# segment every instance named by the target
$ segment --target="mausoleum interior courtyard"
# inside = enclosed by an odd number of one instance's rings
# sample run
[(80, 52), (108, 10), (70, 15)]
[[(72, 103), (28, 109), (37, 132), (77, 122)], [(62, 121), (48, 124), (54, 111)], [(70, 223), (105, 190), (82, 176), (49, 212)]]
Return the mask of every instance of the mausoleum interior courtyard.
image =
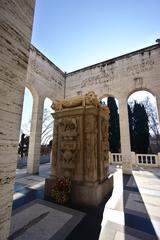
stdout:
[[(133, 52), (68, 73), (64, 72), (52, 62), (31, 44), (31, 36), (35, 3), (34, 0), (14, 1), (8, 1), (2, 0), (0, 4), (0, 240), (13, 239), (40, 239), (44, 240), (55, 239), (98, 239), (103, 240), (118, 239), (160, 239), (160, 153), (154, 154), (137, 154), (131, 151), (127, 102), (130, 95), (137, 91), (144, 90), (150, 92), (156, 99), (158, 117), (160, 113), (160, 44), (158, 43)], [(25, 168), (17, 169), (17, 152), (22, 114), (25, 86), (29, 89), (33, 98), (33, 102), (28, 160)], [(54, 127), (52, 156), (49, 163), (40, 164), (41, 139), (44, 105), (45, 98), (50, 99), (53, 103), (55, 123)], [(107, 122), (110, 114), (98, 103), (102, 99), (111, 96), (118, 100), (121, 150), (119, 153), (111, 153), (108, 147)], [(59, 176), (64, 175), (71, 177), (74, 181), (74, 196), (71, 201), (63, 205), (53, 202), (48, 190), (52, 184), (53, 176)]]

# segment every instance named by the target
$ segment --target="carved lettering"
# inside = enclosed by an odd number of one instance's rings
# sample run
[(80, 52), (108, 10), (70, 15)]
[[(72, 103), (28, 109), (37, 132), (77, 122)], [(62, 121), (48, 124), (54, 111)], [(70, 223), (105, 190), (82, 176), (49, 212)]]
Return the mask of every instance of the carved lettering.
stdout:
[(88, 87), (93, 85), (104, 84), (108, 83), (113, 80), (115, 76), (114, 77), (114, 72), (112, 71), (107, 71), (109, 72), (105, 72), (105, 74), (100, 74), (94, 77), (86, 78), (88, 79), (83, 80), (81, 84), (81, 88)]
[(128, 71), (126, 72), (134, 75), (138, 74), (142, 72), (149, 71), (153, 69), (154, 61), (152, 60), (146, 60), (139, 64), (135, 64), (131, 66), (127, 67), (126, 71)]

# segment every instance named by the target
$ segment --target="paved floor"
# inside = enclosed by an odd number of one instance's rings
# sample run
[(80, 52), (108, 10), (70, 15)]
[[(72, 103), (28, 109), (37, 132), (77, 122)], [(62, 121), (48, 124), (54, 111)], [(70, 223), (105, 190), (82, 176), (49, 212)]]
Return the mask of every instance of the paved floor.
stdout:
[[(86, 213), (86, 215), (83, 219), (65, 239), (68, 240), (83, 240), (87, 239), (96, 240), (133, 240), (140, 239), (145, 240), (160, 239), (160, 173), (159, 169), (152, 169), (148, 170), (142, 169), (135, 171), (134, 170), (132, 175), (122, 175), (121, 168), (111, 167), (111, 171), (114, 176), (114, 189), (111, 197), (108, 195), (105, 200), (100, 206), (93, 208), (87, 208), (79, 206), (74, 206), (68, 203), (68, 207), (74, 208)], [(50, 164), (42, 164), (40, 170), (40, 176), (26, 176), (26, 169), (17, 170), (13, 208), (13, 210), (35, 199), (43, 199), (43, 189), (45, 177), (49, 175), (50, 169)]]
[(56, 204), (46, 201), (38, 199), (30, 202), (15, 210), (12, 215), (11, 224), (10, 236), (8, 240), (64, 240), (81, 220), (82, 220), (85, 214), (75, 210)]
[(38, 198), (39, 199), (43, 199), (43, 196), (45, 179), (50, 173), (50, 167), (51, 167), (50, 163), (48, 163), (40, 165), (39, 174), (40, 175), (33, 175), (27, 176), (26, 169), (27, 168), (21, 169), (17, 169), (16, 172), (15, 191), (13, 198), (13, 210), (29, 202)]
[(130, 176), (126, 175), (122, 175), (121, 169), (117, 169), (114, 175), (114, 183), (115, 187), (113, 191), (112, 196), (108, 202), (106, 203), (103, 215), (102, 227), (100, 235), (99, 240), (105, 240), (109, 239), (120, 240), (137, 240), (135, 239), (149, 240), (160, 239), (160, 173), (159, 169), (153, 169), (149, 170), (141, 169), (137, 171), (133, 171), (133, 174)]

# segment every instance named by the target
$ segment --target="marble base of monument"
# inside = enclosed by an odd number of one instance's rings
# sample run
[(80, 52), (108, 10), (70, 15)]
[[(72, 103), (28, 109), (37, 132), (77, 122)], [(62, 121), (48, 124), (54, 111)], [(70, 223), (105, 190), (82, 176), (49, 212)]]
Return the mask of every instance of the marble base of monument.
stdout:
[[(105, 199), (105, 198), (108, 193), (112, 191), (113, 187), (113, 176), (112, 176), (99, 183), (85, 183), (75, 182), (74, 180), (72, 190), (70, 202), (78, 204), (82, 205), (97, 206)], [(53, 189), (53, 184), (54, 186), (55, 181), (54, 177), (48, 177), (45, 181), (45, 199), (51, 198), (51, 189)]]
[(88, 184), (86, 183), (74, 183), (73, 186), (71, 200), (74, 203), (85, 205), (98, 206), (105, 198), (108, 193), (112, 191), (113, 187), (113, 177), (111, 177), (106, 179), (101, 183)]

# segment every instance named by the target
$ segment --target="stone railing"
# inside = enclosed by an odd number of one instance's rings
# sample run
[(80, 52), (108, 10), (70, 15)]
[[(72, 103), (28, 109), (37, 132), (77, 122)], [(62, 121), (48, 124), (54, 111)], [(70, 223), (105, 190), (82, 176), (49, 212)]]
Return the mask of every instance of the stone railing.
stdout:
[(122, 154), (120, 153), (110, 153), (109, 151), (109, 162), (113, 164), (122, 164)]
[[(136, 154), (133, 152), (131, 152), (131, 157), (132, 165), (134, 166), (138, 166), (155, 167), (160, 167), (160, 153), (156, 154)], [(113, 153), (109, 152), (109, 160), (110, 164), (114, 164), (118, 165), (122, 164), (122, 162), (123, 158), (121, 153)]]
[(151, 166), (155, 167), (153, 166), (158, 166), (158, 155), (154, 154), (135, 154), (136, 158), (136, 164), (138, 164), (140, 166)]

